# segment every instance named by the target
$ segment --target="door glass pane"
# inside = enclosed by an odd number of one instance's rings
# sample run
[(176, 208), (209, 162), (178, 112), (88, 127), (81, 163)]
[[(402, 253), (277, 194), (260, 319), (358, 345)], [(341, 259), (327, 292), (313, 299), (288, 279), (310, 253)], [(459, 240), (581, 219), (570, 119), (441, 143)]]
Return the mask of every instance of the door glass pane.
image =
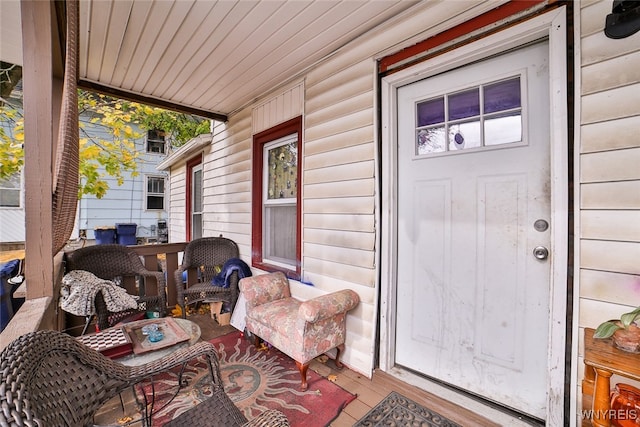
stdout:
[(446, 144), (445, 131), (444, 125), (439, 127), (434, 127), (426, 129), (422, 129), (417, 132), (417, 153), (418, 155), (431, 153), (444, 152)]
[(520, 111), (519, 111), (507, 115), (486, 119), (484, 125), (485, 131), (485, 145), (498, 145), (518, 142), (522, 141), (522, 119)]
[(417, 127), (422, 127), (442, 123), (445, 121), (444, 108), (444, 96), (436, 99), (421, 102), (417, 104)]
[(480, 120), (475, 120), (475, 121), (464, 123), (460, 123), (450, 126), (449, 131), (449, 150), (451, 151), (481, 147)]
[(474, 88), (466, 91), (449, 95), (448, 102), (449, 120), (455, 120), (479, 116), (480, 112), (480, 107), (479, 88)]
[(513, 109), (520, 108), (521, 106), (520, 79), (521, 78), (517, 77), (509, 80), (499, 82), (487, 85), (484, 88), (484, 113), (486, 114)]

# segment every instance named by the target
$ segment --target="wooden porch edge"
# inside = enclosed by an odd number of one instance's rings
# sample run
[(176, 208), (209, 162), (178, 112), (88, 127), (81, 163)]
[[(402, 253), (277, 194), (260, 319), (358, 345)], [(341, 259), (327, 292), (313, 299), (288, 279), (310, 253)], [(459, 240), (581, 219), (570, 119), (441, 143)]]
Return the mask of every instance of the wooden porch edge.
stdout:
[(52, 307), (53, 297), (43, 297), (25, 301), (23, 305), (12, 318), (0, 335), (0, 352), (14, 340), (27, 333), (43, 329), (56, 329), (51, 325), (46, 324), (46, 319), (53, 318), (50, 313), (56, 307)]

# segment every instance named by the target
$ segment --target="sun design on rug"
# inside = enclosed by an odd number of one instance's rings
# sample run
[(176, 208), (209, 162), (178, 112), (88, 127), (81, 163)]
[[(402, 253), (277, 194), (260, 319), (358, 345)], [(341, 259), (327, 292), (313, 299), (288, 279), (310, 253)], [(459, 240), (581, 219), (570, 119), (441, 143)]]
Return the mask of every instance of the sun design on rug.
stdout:
[(218, 346), (218, 352), (221, 363), (221, 373), (225, 387), (225, 391), (236, 405), (250, 418), (275, 406), (308, 414), (309, 410), (302, 406), (290, 402), (291, 399), (286, 399), (286, 394), (301, 396), (316, 393), (312, 389), (304, 392), (298, 390), (300, 382), (298, 370), (288, 370), (283, 367), (280, 361), (283, 357), (265, 352), (256, 352), (251, 345), (242, 350), (242, 338), (239, 338), (232, 347), (225, 347), (223, 343)]

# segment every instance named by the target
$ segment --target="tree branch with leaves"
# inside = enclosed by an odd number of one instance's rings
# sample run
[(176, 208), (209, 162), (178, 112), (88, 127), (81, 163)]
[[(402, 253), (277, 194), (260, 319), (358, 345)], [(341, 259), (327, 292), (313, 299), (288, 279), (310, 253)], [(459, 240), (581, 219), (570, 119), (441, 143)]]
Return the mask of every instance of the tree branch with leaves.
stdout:
[[(142, 161), (136, 148), (135, 142), (144, 137), (147, 130), (163, 130), (168, 137), (166, 143), (173, 147), (181, 146), (192, 138), (210, 131), (209, 120), (188, 114), (151, 107), (147, 105), (113, 98), (107, 95), (79, 90), (78, 96), (79, 126), (80, 166), (79, 197), (90, 194), (100, 198), (104, 197), (109, 188), (106, 176), (114, 177), (118, 185), (123, 185), (126, 176), (137, 176), (138, 164)], [(18, 83), (16, 76), (21, 76), (21, 68), (3, 62), (0, 66), (0, 77), (3, 83), (2, 90), (3, 95), (0, 104), (0, 181), (6, 180), (20, 172), (24, 164), (24, 144), (29, 142), (24, 140), (24, 118), (22, 112), (22, 101), (20, 96), (10, 97), (4, 93), (13, 93)], [(101, 127), (105, 132), (94, 132), (89, 128)]]

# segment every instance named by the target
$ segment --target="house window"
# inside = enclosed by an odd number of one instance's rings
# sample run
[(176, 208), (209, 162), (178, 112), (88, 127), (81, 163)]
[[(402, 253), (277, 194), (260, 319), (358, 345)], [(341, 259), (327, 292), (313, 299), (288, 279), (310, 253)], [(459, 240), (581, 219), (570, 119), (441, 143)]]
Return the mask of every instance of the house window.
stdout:
[(147, 142), (146, 151), (149, 153), (154, 153), (165, 154), (165, 135), (164, 131), (156, 130), (149, 130), (147, 133)]
[(421, 101), (416, 103), (416, 137), (415, 154), (419, 156), (450, 152), (456, 152), (493, 146), (523, 142), (523, 122), (522, 89), (524, 76), (515, 76), (503, 80), (491, 82)]
[(187, 201), (189, 208), (187, 220), (188, 232), (188, 240), (198, 239), (202, 237), (203, 223), (203, 191), (202, 166), (201, 157), (199, 156), (187, 163), (189, 172), (187, 179), (187, 187), (189, 192)]
[(165, 184), (165, 178), (157, 176), (146, 176), (147, 183), (146, 202), (146, 210), (164, 210)]
[(252, 266), (268, 271), (283, 271), (291, 278), (300, 279), (301, 249), (301, 205), (300, 200), (301, 164), (302, 118), (298, 117), (254, 136), (253, 185), (253, 205)]
[(21, 178), (21, 173), (17, 173), (5, 180), (0, 180), (0, 207), (20, 207)]

